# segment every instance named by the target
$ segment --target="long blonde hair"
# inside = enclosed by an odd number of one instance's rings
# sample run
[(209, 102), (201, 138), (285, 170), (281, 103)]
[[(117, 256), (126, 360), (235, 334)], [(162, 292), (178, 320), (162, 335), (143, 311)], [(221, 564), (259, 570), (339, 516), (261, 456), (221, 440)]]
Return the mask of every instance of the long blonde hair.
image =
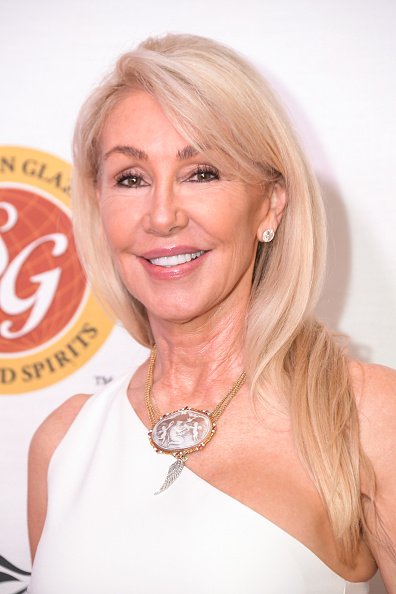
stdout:
[(135, 50), (121, 56), (112, 72), (92, 94), (81, 110), (74, 137), (74, 154), (73, 207), (77, 245), (89, 279), (94, 289), (135, 338), (144, 345), (151, 345), (153, 340), (145, 309), (126, 291), (113, 264), (101, 223), (96, 196), (96, 186), (100, 171), (100, 136), (106, 117), (117, 102), (132, 90), (143, 89), (155, 97), (172, 123), (188, 142), (201, 151), (210, 147), (221, 163), (231, 166), (241, 179), (260, 184), (265, 190), (271, 182), (283, 183), (287, 194), (287, 207), (275, 238), (270, 246), (259, 245), (255, 265), (250, 308), (248, 313), (246, 345), (252, 394), (263, 399), (268, 382), (280, 387), (288, 398), (298, 451), (326, 505), (342, 559), (351, 564), (358, 549), (364, 517), (361, 503), (360, 480), (361, 465), (370, 468), (360, 448), (357, 410), (351, 386), (347, 360), (331, 334), (312, 317), (321, 288), (324, 271), (326, 243), (326, 224), (318, 186), (282, 109), (262, 76), (247, 62), (228, 48), (209, 39), (190, 35), (167, 35), (146, 40)]

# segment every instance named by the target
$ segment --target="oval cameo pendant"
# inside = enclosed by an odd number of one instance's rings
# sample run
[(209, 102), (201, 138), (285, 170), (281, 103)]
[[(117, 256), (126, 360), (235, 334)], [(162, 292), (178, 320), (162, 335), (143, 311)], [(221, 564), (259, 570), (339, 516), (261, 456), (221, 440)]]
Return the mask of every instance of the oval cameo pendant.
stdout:
[(187, 407), (162, 416), (149, 433), (150, 443), (157, 451), (175, 455), (177, 457), (181, 454), (188, 454), (201, 449), (209, 442), (216, 430), (216, 423), (213, 422), (208, 411), (201, 411)]

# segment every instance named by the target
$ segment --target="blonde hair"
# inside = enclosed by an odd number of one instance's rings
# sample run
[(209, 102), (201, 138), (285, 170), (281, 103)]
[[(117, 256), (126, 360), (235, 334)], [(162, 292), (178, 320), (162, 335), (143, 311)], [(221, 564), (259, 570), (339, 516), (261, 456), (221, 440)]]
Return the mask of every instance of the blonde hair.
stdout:
[(326, 247), (326, 228), (323, 208), (317, 184), (285, 115), (267, 84), (251, 65), (228, 48), (211, 40), (191, 35), (167, 35), (161, 38), (148, 39), (135, 50), (121, 56), (112, 72), (92, 94), (81, 110), (74, 138), (74, 154), (73, 207), (77, 245), (92, 287), (137, 340), (145, 345), (152, 345), (153, 339), (144, 307), (126, 291), (113, 264), (101, 223), (96, 196), (96, 185), (100, 172), (100, 136), (106, 117), (118, 101), (133, 90), (142, 89), (155, 97), (172, 123), (187, 141), (199, 150), (211, 149), (223, 165), (232, 167), (240, 179), (263, 185), (263, 196), (270, 183), (283, 183), (289, 200), (273, 244), (258, 247), (247, 324), (246, 347), (252, 393), (263, 398), (269, 382), (277, 386), (288, 396), (296, 443), (302, 460), (308, 469), (326, 505), (334, 533), (339, 543), (340, 557), (351, 565), (358, 549), (364, 520), (360, 490), (360, 465), (369, 467), (360, 447), (357, 411), (351, 385), (346, 357), (329, 332), (312, 317), (323, 279)]

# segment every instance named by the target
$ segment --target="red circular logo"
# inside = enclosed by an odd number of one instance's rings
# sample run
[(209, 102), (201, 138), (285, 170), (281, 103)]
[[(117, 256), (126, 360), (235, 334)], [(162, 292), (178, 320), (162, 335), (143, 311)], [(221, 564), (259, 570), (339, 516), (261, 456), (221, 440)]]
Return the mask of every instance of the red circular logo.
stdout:
[(78, 260), (72, 236), (71, 220), (64, 210), (54, 202), (36, 192), (10, 187), (0, 189), (0, 353), (16, 353), (39, 347), (54, 338), (70, 321), (76, 313), (82, 301), (86, 286), (85, 280)]
[(105, 313), (87, 286), (77, 255), (72, 235), (70, 193), (71, 165), (54, 156), (28, 147), (0, 147), (0, 394), (5, 395), (24, 393), (47, 387), (71, 375), (85, 365), (104, 343), (115, 324)]

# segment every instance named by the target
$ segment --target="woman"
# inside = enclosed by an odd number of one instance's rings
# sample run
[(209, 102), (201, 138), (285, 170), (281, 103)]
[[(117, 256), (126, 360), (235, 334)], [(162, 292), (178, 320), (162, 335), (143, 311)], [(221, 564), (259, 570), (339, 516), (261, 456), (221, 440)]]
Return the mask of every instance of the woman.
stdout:
[(396, 441), (392, 426), (396, 403), (395, 374), (390, 370), (349, 361), (330, 333), (312, 317), (324, 270), (325, 226), (318, 188), (285, 117), (262, 78), (250, 65), (222, 45), (196, 36), (172, 35), (149, 40), (120, 58), (113, 72), (95, 91), (82, 109), (75, 135), (74, 213), (77, 243), (92, 286), (136, 339), (152, 349), (150, 359), (130, 377), (115, 382), (97, 396), (77, 395), (66, 402), (45, 421), (33, 439), (30, 455), (29, 528), (34, 561), (31, 594), (197, 592), (312, 594), (368, 593), (368, 581), (379, 566), (390, 593), (396, 592), (394, 504), (396, 481), (393, 463)]

